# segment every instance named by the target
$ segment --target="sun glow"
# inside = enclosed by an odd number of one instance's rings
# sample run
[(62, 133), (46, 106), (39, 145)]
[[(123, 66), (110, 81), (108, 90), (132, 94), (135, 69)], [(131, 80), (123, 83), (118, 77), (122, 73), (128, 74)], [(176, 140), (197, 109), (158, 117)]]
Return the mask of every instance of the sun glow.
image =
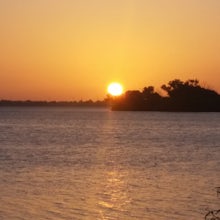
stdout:
[(109, 94), (113, 96), (120, 96), (123, 92), (123, 87), (120, 83), (114, 82), (110, 84), (109, 85), (107, 89), (108, 93)]

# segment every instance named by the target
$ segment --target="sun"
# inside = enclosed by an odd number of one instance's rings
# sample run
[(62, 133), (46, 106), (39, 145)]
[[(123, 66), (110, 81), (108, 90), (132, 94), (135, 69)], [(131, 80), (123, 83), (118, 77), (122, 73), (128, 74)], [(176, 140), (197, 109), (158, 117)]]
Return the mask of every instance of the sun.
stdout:
[(123, 87), (120, 83), (116, 82), (113, 82), (109, 84), (107, 90), (110, 95), (115, 96), (120, 96), (123, 92)]

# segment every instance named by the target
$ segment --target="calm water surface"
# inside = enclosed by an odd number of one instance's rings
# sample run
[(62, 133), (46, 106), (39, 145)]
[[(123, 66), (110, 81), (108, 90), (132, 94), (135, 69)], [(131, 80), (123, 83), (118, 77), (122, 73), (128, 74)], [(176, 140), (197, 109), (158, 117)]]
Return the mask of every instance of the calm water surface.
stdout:
[(65, 219), (88, 220), (128, 220), (143, 219), (168, 220), (172, 219), (183, 220), (194, 220), (203, 219), (208, 210), (220, 209), (220, 198), (217, 197), (215, 187), (220, 187), (220, 113), (170, 113), (148, 112), (114, 112), (104, 109), (52, 108), (0, 108), (0, 220), (31, 219), (61, 220)]

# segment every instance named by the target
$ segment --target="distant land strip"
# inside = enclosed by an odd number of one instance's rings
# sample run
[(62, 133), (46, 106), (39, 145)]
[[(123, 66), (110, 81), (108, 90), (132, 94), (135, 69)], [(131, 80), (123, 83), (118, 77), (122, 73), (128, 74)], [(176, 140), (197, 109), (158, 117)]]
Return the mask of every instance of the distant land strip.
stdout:
[(23, 101), (4, 100), (0, 100), (0, 107), (107, 107), (107, 102), (106, 100), (100, 101), (94, 101), (90, 100), (84, 101), (33, 101), (29, 100)]
[(29, 100), (25, 101), (0, 100), (0, 107), (8, 106), (9, 107), (17, 106), (50, 107), (108, 107), (115, 111), (156, 111), (179, 112), (220, 112), (220, 95), (215, 91), (211, 89), (202, 87), (197, 79), (191, 79), (184, 82), (178, 79), (173, 79), (175, 80), (169, 81), (167, 85), (162, 85), (161, 89), (168, 94), (164, 96), (155, 91), (153, 86), (144, 87), (142, 91), (136, 90), (130, 90), (119, 96), (114, 96), (108, 95), (104, 100), (100, 101), (86, 100), (88, 101), (33, 101)]

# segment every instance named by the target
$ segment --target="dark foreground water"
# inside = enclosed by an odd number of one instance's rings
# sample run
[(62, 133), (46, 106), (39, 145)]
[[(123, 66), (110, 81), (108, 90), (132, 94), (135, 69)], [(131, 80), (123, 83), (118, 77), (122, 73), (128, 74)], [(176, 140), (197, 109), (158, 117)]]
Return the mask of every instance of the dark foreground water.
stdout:
[(138, 219), (172, 220), (201, 220), (209, 210), (220, 209), (220, 198), (217, 197), (215, 187), (220, 187), (220, 113), (170, 113), (148, 112), (112, 112), (105, 109), (37, 108), (0, 108), (0, 220), (26, 219), (37, 219), (60, 220), (64, 219), (89, 220), (133, 220)]

